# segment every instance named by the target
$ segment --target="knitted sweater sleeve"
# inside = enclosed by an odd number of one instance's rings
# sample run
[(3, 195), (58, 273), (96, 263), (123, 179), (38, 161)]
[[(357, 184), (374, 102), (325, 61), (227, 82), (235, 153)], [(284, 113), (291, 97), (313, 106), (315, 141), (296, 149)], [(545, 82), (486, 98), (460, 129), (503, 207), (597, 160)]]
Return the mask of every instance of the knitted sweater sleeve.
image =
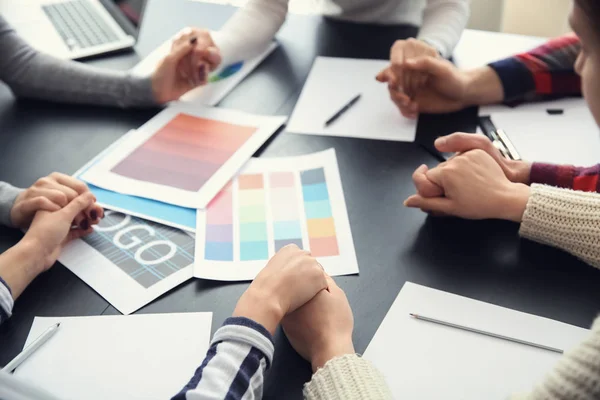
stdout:
[(313, 375), (312, 379), (304, 387), (303, 393), (306, 400), (336, 400), (340, 399), (351, 400), (383, 400), (392, 399), (392, 396), (383, 376), (369, 361), (363, 359), (357, 355), (352, 354), (335, 358), (329, 361)]
[(576, 191), (537, 184), (532, 184), (531, 189), (531, 195), (524, 214), (520, 229), (520, 236), (545, 244), (560, 248), (578, 257), (592, 266), (600, 268), (600, 194)]
[(590, 400), (600, 398), (600, 386), (598, 382), (598, 365), (600, 365), (600, 318), (597, 318), (592, 328), (590, 336), (575, 348), (566, 352), (564, 356), (559, 360), (556, 366), (534, 390), (529, 395), (515, 396), (510, 400)]

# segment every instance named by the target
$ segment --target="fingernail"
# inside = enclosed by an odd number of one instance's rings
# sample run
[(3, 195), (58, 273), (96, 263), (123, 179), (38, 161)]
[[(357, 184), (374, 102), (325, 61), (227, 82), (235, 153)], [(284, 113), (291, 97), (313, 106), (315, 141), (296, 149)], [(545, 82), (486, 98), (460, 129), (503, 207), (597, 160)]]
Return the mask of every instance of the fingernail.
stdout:
[(85, 231), (89, 229), (89, 223), (87, 219), (85, 219), (80, 222), (80, 226), (81, 230)]
[(442, 146), (446, 144), (447, 140), (445, 137), (440, 137), (436, 139), (434, 144), (437, 146)]
[(90, 213), (90, 215), (91, 219), (95, 221), (96, 220), (98, 219), (98, 215), (96, 210), (92, 210)]
[(408, 203), (409, 199), (406, 199), (403, 204), (405, 207), (408, 207)]
[(193, 45), (197, 43), (197, 37), (192, 37), (189, 42), (192, 46)]

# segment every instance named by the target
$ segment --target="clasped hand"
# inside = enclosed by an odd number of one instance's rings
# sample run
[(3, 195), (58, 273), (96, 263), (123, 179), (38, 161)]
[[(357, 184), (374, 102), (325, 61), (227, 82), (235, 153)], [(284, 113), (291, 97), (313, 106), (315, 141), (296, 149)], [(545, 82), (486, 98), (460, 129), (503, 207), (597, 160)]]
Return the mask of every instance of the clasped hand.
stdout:
[(352, 341), (353, 319), (351, 308), (344, 293), (326, 273), (323, 268), (309, 252), (300, 249), (295, 245), (288, 245), (279, 251), (259, 274), (239, 300), (233, 315), (251, 319), (261, 324), (272, 334), (281, 322), (292, 345), (300, 355), (310, 362), (315, 370), (323, 366), (325, 362), (337, 356), (355, 353)]
[(403, 203), (408, 207), (419, 208), (423, 211), (436, 215), (448, 215), (471, 219), (503, 219), (521, 222), (530, 194), (528, 184), (531, 166), (526, 162), (505, 159), (486, 137), (479, 135), (459, 133), (437, 139), (435, 144), (437, 149), (443, 152), (454, 152), (458, 154), (431, 170), (425, 165), (420, 166), (413, 175), (413, 181), (418, 193), (410, 197)]

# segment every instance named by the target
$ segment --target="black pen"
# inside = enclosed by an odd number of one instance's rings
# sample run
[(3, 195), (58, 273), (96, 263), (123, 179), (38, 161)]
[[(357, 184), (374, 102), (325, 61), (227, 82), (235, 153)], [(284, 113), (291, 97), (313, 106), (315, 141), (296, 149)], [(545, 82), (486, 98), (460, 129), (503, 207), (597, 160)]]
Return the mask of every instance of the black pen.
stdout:
[(325, 127), (327, 127), (335, 121), (347, 111), (361, 98), (361, 94), (358, 94), (345, 105), (330, 118), (325, 122)]
[(428, 153), (435, 158), (440, 162), (444, 162), (447, 161), (446, 157), (439, 152), (439, 151), (431, 149), (431, 148), (421, 143), (418, 143), (419, 146)]

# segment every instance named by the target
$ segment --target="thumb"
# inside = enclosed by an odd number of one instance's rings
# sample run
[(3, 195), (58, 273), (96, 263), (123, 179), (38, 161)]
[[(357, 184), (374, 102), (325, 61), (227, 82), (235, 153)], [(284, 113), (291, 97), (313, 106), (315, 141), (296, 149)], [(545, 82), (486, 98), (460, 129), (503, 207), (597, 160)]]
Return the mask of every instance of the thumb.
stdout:
[(419, 58), (407, 59), (404, 64), (404, 67), (409, 70), (423, 72), (436, 76), (443, 75), (446, 71), (447, 65), (447, 61), (443, 59), (438, 58), (429, 56), (417, 57)]
[(390, 78), (389, 75), (389, 67), (386, 67), (386, 68), (380, 71), (376, 76), (376, 80), (383, 83), (386, 82), (388, 82)]
[(94, 203), (95, 199), (94, 195), (90, 191), (80, 195), (74, 199), (66, 206), (58, 212), (68, 221), (73, 221), (79, 213), (84, 211)]
[(445, 197), (425, 198), (419, 195), (413, 195), (403, 202), (405, 206), (411, 208), (419, 208), (425, 212), (429, 212), (447, 214), (452, 214), (453, 209), (453, 205), (451, 200)]
[(438, 138), (435, 142), (436, 149), (442, 152), (461, 153), (467, 152), (471, 150), (480, 149), (492, 154), (490, 151), (495, 150), (490, 140), (482, 135), (463, 133), (456, 133), (451, 135)]

